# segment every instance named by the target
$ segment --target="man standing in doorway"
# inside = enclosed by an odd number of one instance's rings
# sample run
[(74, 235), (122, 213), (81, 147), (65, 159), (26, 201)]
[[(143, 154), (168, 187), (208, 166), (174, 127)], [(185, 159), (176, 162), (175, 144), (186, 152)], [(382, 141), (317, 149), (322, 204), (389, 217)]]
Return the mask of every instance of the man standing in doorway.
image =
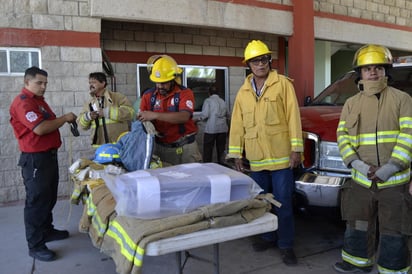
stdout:
[(202, 107), (202, 111), (197, 120), (206, 122), (204, 129), (203, 142), (203, 162), (212, 162), (213, 156), (213, 151), (216, 144), (217, 160), (219, 164), (224, 164), (224, 152), (226, 148), (226, 143), (228, 128), (227, 122), (229, 113), (226, 103), (223, 99), (219, 97), (217, 87), (213, 85), (209, 89), (209, 97), (204, 102)]

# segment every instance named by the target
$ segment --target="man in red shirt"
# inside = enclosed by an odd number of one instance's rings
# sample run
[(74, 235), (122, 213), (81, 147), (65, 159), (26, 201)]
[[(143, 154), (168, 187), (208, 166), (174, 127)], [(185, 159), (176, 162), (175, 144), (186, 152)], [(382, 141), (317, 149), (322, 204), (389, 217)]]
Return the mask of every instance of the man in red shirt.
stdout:
[(47, 242), (64, 239), (70, 236), (68, 231), (54, 229), (52, 211), (56, 203), (59, 177), (58, 169), (57, 150), (61, 145), (59, 128), (65, 124), (75, 122), (77, 116), (71, 112), (58, 117), (53, 112), (44, 99), (44, 95), (47, 85), (47, 72), (36, 67), (32, 67), (25, 70), (24, 81), (24, 87), (19, 95), (15, 97), (10, 107), (10, 121), (17, 139), (21, 153), (18, 165), (22, 167), (22, 175), (26, 192), (26, 198), (24, 212), (24, 218), (26, 237), (30, 256), (41, 261), (53, 261), (56, 257), (55, 252), (49, 250), (45, 244)]
[(137, 117), (140, 121), (152, 121), (158, 133), (154, 150), (154, 154), (158, 155), (161, 160), (174, 165), (178, 164), (194, 162), (201, 162), (201, 157), (196, 140), (197, 127), (192, 119), (194, 108), (194, 93), (188, 88), (181, 86), (181, 77), (182, 69), (178, 67), (176, 62), (172, 57), (165, 55), (158, 55), (149, 58), (150, 80), (156, 84), (156, 87), (148, 90), (143, 94), (140, 105), (140, 112)]

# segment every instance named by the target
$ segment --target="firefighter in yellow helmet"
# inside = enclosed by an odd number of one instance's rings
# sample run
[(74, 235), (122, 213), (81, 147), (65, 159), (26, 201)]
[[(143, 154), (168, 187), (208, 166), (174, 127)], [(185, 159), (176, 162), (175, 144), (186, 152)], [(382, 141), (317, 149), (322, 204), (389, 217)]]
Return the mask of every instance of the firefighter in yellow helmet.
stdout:
[(140, 112), (136, 118), (141, 121), (152, 121), (158, 133), (155, 142), (154, 154), (160, 157), (162, 161), (175, 165), (178, 164), (201, 161), (201, 157), (196, 140), (197, 127), (192, 119), (194, 108), (194, 95), (192, 90), (181, 85), (181, 78), (182, 70), (173, 58), (167, 55), (156, 55), (148, 58), (148, 68), (150, 80), (155, 83), (155, 87), (146, 91), (142, 97), (140, 105)]
[[(343, 108), (337, 131), (339, 149), (345, 164), (352, 169), (351, 179), (345, 182), (342, 188), (341, 201), (342, 217), (347, 223), (342, 252), (342, 261), (334, 265), (335, 271), (343, 273), (370, 272), (376, 262), (379, 273), (392, 273), (407, 274), (410, 266), (407, 236), (412, 234), (412, 197), (409, 192), (410, 168), (412, 157), (412, 100), (409, 95), (388, 85), (388, 74), (392, 65), (392, 55), (386, 47), (371, 44), (361, 47), (355, 54), (353, 65), (355, 70), (360, 74), (357, 82), (360, 92), (347, 100)], [(376, 234), (379, 230), (379, 247), (377, 250)], [(378, 249), (379, 253), (375, 254)]]
[(303, 146), (299, 108), (292, 80), (280, 74), (275, 70), (271, 68), (271, 52), (266, 44), (259, 40), (252, 40), (245, 49), (243, 62), (248, 65), (252, 73), (248, 75), (236, 96), (233, 108), (229, 138), (229, 151), (227, 158), (234, 158), (236, 169), (240, 171), (244, 170), (242, 157), (246, 157), (250, 164), (251, 176), (261, 187), (267, 193), (273, 193), (275, 199), (279, 200), (283, 205), (279, 208), (274, 208), (279, 220), (279, 228), (276, 233), (268, 233), (263, 235), (261, 240), (253, 244), (253, 248), (257, 251), (261, 251), (278, 246), (281, 253), (283, 262), (288, 265), (297, 265), (297, 259), (293, 249), (294, 243), (294, 219), (292, 205), (292, 197), (294, 190), (294, 182), (293, 169), (301, 163), (301, 154)]

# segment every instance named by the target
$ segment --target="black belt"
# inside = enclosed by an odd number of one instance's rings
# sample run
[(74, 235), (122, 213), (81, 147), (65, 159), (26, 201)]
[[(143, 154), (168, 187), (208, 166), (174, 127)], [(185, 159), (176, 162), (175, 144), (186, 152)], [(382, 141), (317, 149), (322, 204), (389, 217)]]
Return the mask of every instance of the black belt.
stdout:
[(53, 154), (57, 154), (58, 150), (59, 149), (49, 149), (51, 150), (36, 152), (21, 152), (24, 154), (29, 154), (40, 153), (44, 154), (46, 153)]
[(178, 141), (171, 143), (164, 143), (157, 141), (155, 142), (158, 144), (164, 147), (172, 148), (176, 148), (181, 147), (187, 144), (193, 143), (195, 140), (197, 135), (193, 134), (192, 135), (185, 137)]

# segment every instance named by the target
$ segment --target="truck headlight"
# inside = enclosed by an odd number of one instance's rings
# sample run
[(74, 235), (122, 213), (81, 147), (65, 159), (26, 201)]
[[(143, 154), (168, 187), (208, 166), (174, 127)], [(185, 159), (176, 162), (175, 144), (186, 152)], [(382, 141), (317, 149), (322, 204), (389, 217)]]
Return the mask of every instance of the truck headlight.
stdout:
[(333, 142), (329, 142), (324, 141), (320, 142), (319, 161), (319, 168), (323, 170), (328, 170), (348, 173), (350, 171), (344, 164), (341, 156), (339, 151), (337, 143)]

